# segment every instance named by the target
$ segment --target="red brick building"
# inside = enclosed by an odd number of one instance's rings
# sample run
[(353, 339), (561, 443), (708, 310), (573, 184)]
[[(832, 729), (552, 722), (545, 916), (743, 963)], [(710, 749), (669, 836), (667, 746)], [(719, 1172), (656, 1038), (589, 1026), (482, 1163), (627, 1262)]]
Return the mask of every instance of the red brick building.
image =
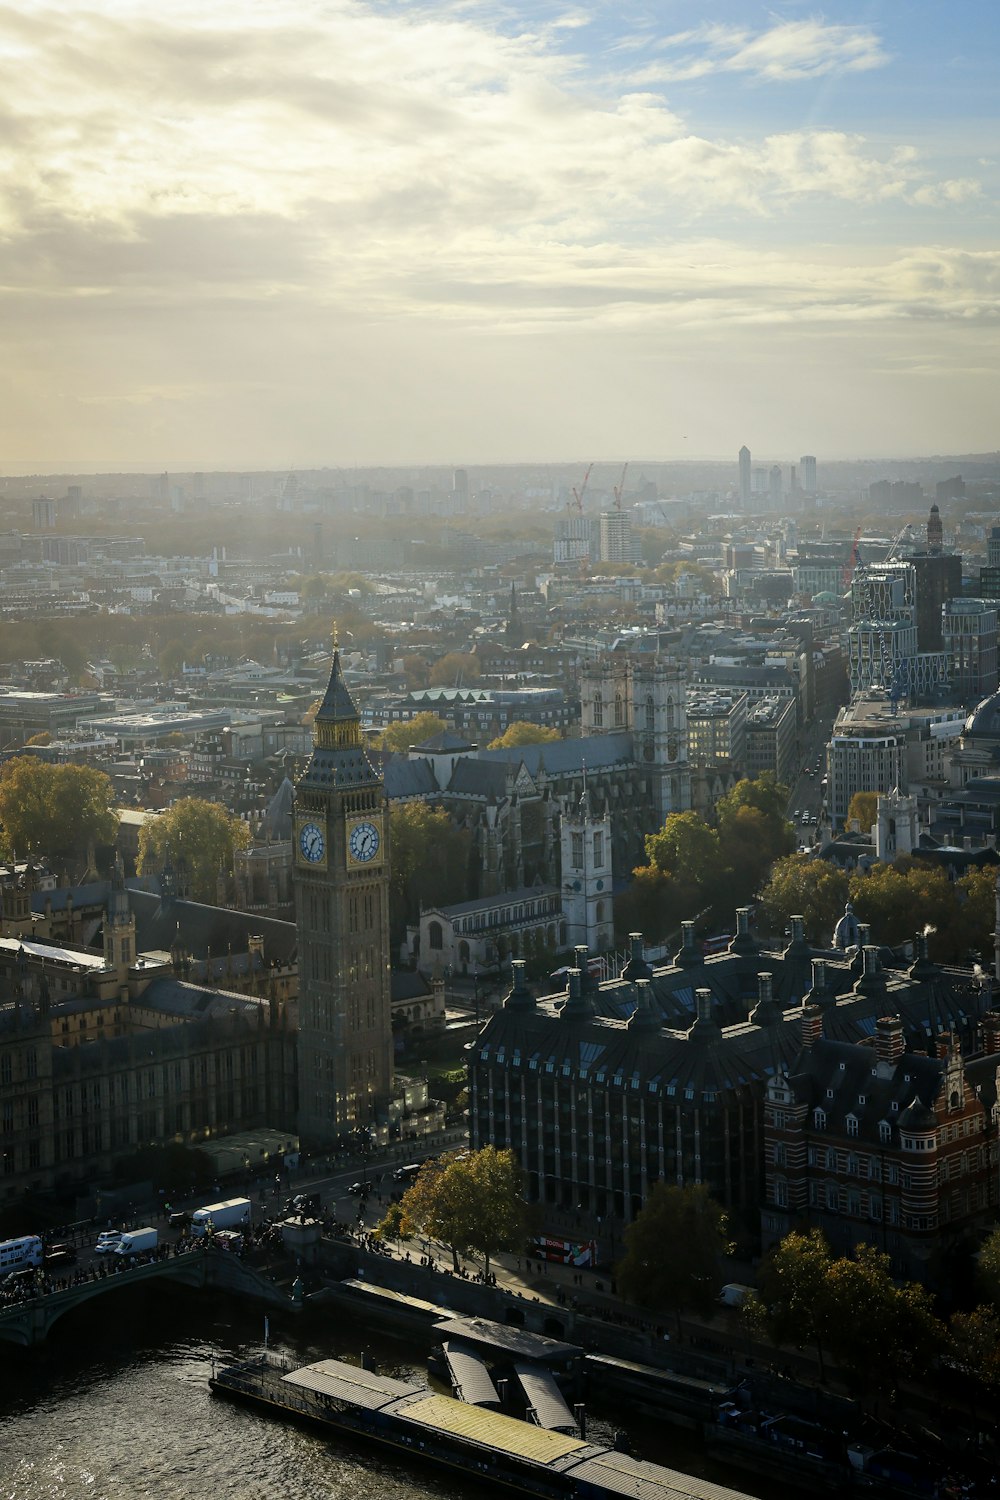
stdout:
[[(905, 1051), (903, 1025), (896, 1015), (877, 1020), (874, 1036), (860, 1045), (824, 1039), (820, 1007), (808, 1006), (801, 1011), (802, 1048), (792, 1067), (775, 1072), (766, 1090), (764, 1130), (765, 1188), (762, 1212), (762, 1242), (765, 1250), (795, 1228), (821, 1228), (836, 1255), (848, 1252), (859, 1242), (869, 1242), (889, 1254), (897, 1275), (932, 1282), (934, 1257), (963, 1234), (995, 1219), (997, 1196), (996, 1056), (985, 1056), (972, 1066), (986, 1082), (971, 1081), (956, 1037), (948, 1032), (937, 1037), (937, 1056)], [(984, 1018), (987, 1054), (1000, 1047), (1000, 1014)]]

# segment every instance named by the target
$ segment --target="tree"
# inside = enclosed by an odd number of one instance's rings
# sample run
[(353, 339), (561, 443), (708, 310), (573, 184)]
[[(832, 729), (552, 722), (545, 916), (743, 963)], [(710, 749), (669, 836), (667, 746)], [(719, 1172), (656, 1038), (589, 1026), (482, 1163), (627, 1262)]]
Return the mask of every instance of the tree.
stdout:
[(994, 866), (971, 870), (957, 881), (957, 893), (959, 901), (959, 919), (954, 930), (955, 958), (966, 962), (971, 955), (992, 960), (993, 934), (995, 923), (995, 906), (996, 872)]
[(794, 1232), (786, 1236), (763, 1263), (758, 1274), (761, 1299), (767, 1309), (771, 1335), (775, 1342), (811, 1342), (817, 1347), (821, 1376), (825, 1379), (824, 1352), (830, 1333), (831, 1312), (828, 1281), (831, 1259), (829, 1248), (821, 1232), (814, 1229), (805, 1234)]
[(849, 827), (852, 820), (857, 819), (861, 832), (867, 834), (877, 822), (877, 793), (860, 791), (854, 793), (848, 806), (846, 818), (846, 823)]
[(469, 896), (469, 868), (473, 835), (467, 830), (456, 827), (443, 809), (420, 803), (400, 803), (390, 808), (390, 829), (392, 856), (389, 893), (391, 930), (394, 944), (402, 940), (406, 924), (418, 921), (421, 908), (454, 902)]
[(480, 664), (475, 656), (469, 653), (454, 652), (446, 654), (433, 664), (430, 674), (430, 682), (431, 686), (455, 687), (470, 686), (478, 682), (481, 674)]
[(1000, 1229), (995, 1229), (983, 1242), (978, 1257), (977, 1279), (980, 1296), (1000, 1313)]
[(767, 772), (754, 779), (742, 778), (715, 806), (722, 862), (729, 873), (731, 899), (737, 903), (752, 897), (776, 860), (789, 854), (795, 849), (795, 830), (786, 815), (788, 791), (771, 773)]
[(190, 875), (190, 893), (193, 900), (215, 902), (220, 867), (227, 873), (232, 870), (234, 850), (248, 846), (250, 836), (246, 824), (221, 805), (195, 797), (186, 797), (179, 800), (157, 818), (147, 820), (140, 831), (137, 869), (140, 874), (159, 873), (168, 859), (176, 866), (183, 860)]
[(47, 731), (43, 731), (32, 736), (25, 742), (27, 747), (44, 747), (51, 744), (52, 738), (51, 733)]
[(711, 1198), (705, 1186), (680, 1187), (657, 1181), (644, 1206), (625, 1232), (625, 1253), (616, 1270), (619, 1288), (627, 1299), (654, 1310), (674, 1310), (679, 1328), (681, 1311), (691, 1309), (707, 1316), (712, 1310), (719, 1280), (718, 1263), (725, 1250), (726, 1217), (720, 1205)]
[(707, 825), (697, 813), (691, 811), (668, 815), (661, 830), (644, 838), (648, 862), (662, 872), (670, 874), (679, 886), (689, 888), (695, 892), (712, 884), (721, 872), (718, 832)]
[(868, 1244), (857, 1245), (853, 1258), (841, 1258), (830, 1265), (825, 1289), (829, 1300), (829, 1337), (831, 1353), (859, 1390), (893, 1388), (901, 1369), (918, 1376), (926, 1370), (945, 1342), (945, 1330), (933, 1313), (930, 1294), (913, 1282), (897, 1288), (892, 1278), (889, 1257)]
[(383, 750), (404, 753), (413, 745), (418, 745), (446, 731), (447, 727), (444, 721), (431, 712), (423, 712), (410, 719), (391, 724), (374, 740), (375, 747)]
[(980, 1384), (992, 1399), (1000, 1389), (1000, 1314), (994, 1306), (980, 1305), (968, 1313), (954, 1313), (950, 1321), (950, 1331), (955, 1357), (969, 1375)]
[(793, 915), (803, 915), (806, 938), (815, 945), (824, 946), (830, 942), (832, 931), (848, 900), (849, 880), (847, 873), (821, 859), (811, 859), (806, 855), (792, 854), (776, 862), (761, 895), (760, 907), (764, 921), (772, 931), (781, 932)]
[(419, 1232), (444, 1243), (451, 1251), (455, 1270), (459, 1269), (459, 1255), (474, 1250), (483, 1254), (487, 1271), (491, 1257), (502, 1249), (519, 1248), (526, 1236), (531, 1216), (524, 1201), (521, 1171), (513, 1152), (488, 1147), (462, 1158), (448, 1157), (425, 1163), (417, 1178), (403, 1196), (400, 1226), (404, 1233)]
[(690, 903), (683, 906), (677, 883), (671, 875), (651, 864), (636, 869), (631, 884), (614, 897), (614, 917), (616, 932), (622, 940), (631, 932), (639, 931), (651, 942), (663, 940), (676, 929), (679, 921), (691, 914)]
[(93, 768), (75, 765), (49, 765), (32, 756), (19, 756), (6, 763), (0, 772), (0, 818), (9, 852), (40, 853), (72, 857), (85, 854), (89, 846), (114, 843), (119, 819), (113, 809), (113, 787), (109, 777)]
[(949, 958), (954, 940), (954, 930), (959, 914), (957, 893), (945, 872), (938, 867), (903, 857), (892, 864), (875, 864), (868, 873), (855, 872), (850, 881), (850, 895), (858, 920), (870, 924), (874, 939), (883, 944), (898, 944), (913, 936), (916, 912), (921, 924), (927, 923), (931, 929), (931, 955), (936, 961)]
[(374, 1231), (375, 1237), (381, 1240), (392, 1240), (396, 1241), (408, 1239), (412, 1235), (405, 1229), (405, 1213), (401, 1202), (393, 1202), (389, 1207)]
[(560, 740), (559, 731), (525, 721), (514, 721), (503, 734), (489, 742), (487, 749), (512, 748)]

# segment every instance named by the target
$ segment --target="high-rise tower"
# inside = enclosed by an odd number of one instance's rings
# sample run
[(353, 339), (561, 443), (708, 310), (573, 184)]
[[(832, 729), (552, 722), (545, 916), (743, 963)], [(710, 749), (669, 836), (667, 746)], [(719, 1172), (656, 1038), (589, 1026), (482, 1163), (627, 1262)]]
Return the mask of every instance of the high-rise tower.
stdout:
[(752, 483), (751, 452), (745, 444), (739, 451), (739, 493), (741, 506), (748, 509), (751, 501)]
[(330, 679), (314, 723), (314, 747), (308, 767), (296, 786), (294, 825), (295, 881), (299, 966), (299, 1131), (305, 1144), (327, 1144), (351, 1129), (373, 1124), (388, 1100), (392, 1079), (388, 914), (389, 859), (387, 801), (382, 779), (363, 747), (357, 711), (343, 678), (339, 652), (335, 648)]

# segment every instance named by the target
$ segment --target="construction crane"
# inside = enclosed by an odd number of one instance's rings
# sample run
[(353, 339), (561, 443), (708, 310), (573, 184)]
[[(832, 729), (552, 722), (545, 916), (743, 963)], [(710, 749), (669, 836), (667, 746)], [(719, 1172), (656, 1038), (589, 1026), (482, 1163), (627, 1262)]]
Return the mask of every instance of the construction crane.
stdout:
[(613, 492), (616, 511), (621, 511), (625, 480), (629, 464), (627, 460), (623, 467), (620, 479), (618, 485), (613, 487)]
[(855, 572), (860, 563), (859, 542), (864, 528), (860, 525), (856, 530), (848, 560), (844, 567), (842, 575), (842, 587), (846, 593), (850, 588)]
[(577, 511), (582, 514), (583, 512), (583, 499), (586, 492), (593, 464), (592, 461), (587, 467), (582, 484), (579, 491), (573, 486), (572, 493)]

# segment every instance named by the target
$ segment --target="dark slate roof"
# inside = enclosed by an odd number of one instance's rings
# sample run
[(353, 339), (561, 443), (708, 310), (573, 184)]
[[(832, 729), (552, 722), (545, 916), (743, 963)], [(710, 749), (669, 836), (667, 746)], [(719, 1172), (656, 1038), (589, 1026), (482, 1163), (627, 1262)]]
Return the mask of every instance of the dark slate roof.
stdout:
[(427, 997), (431, 992), (431, 987), (423, 976), (417, 971), (393, 970), (390, 977), (391, 1002), (414, 1000)]
[(170, 977), (155, 980), (147, 987), (138, 1003), (142, 1006), (179, 1019), (209, 1018), (238, 1012), (256, 1019), (261, 1013), (261, 1004), (240, 994), (205, 988)]
[(294, 795), (294, 787), (290, 779), (286, 776), (269, 802), (262, 819), (258, 835), (262, 840), (270, 842), (286, 842), (292, 839)]
[(465, 739), (450, 730), (446, 729), (414, 747), (417, 752), (429, 754), (456, 752), (470, 752), (473, 748)]
[(34, 891), (31, 897), (31, 908), (33, 912), (44, 913), (47, 903), (53, 912), (66, 910), (70, 896), (76, 911), (88, 907), (104, 907), (110, 890), (110, 883), (106, 881), (98, 881), (74, 887), (64, 887), (48, 891)]
[[(781, 953), (752, 949), (745, 953), (726, 953), (709, 956), (691, 968), (679, 968), (671, 964), (653, 970), (649, 996), (664, 1025), (688, 1028), (696, 1012), (695, 991), (700, 988), (711, 990), (713, 1019), (725, 1027), (745, 1020), (756, 1005), (759, 993), (758, 974), (765, 973), (771, 975), (773, 994), (782, 1006), (798, 1006), (811, 985), (811, 956), (822, 957), (820, 951), (805, 949), (802, 955), (785, 959)], [(624, 979), (603, 983), (593, 997), (598, 1013), (613, 1019), (628, 1019), (636, 1007), (635, 985)], [(828, 963), (827, 981), (833, 995), (852, 988), (854, 977), (847, 968)]]
[[(501, 1009), (488, 1020), (476, 1044), (476, 1055), (485, 1063), (539, 1070), (569, 1071), (601, 1083), (620, 1078), (668, 1097), (706, 1100), (761, 1084), (777, 1070), (792, 1071), (801, 1051), (800, 999), (793, 991), (802, 981), (787, 978), (786, 967), (801, 971), (801, 963), (775, 953), (711, 957), (695, 970), (655, 970), (649, 995), (668, 1023), (657, 1033), (630, 1030), (624, 1018), (636, 1007), (636, 988), (626, 981), (602, 985), (592, 996), (597, 1014), (577, 1020), (559, 1014), (564, 996)], [(916, 978), (895, 969), (858, 982), (849, 964), (831, 954), (815, 954), (826, 959), (827, 995), (822, 1006), (824, 1035), (834, 1045), (846, 1044), (857, 1066), (871, 1073), (872, 1052), (855, 1044), (873, 1036), (879, 1016), (900, 1014), (908, 1044), (926, 1053), (928, 1043), (943, 1032), (954, 1032), (971, 1044), (976, 1020), (990, 1004), (989, 992), (978, 988), (969, 972), (929, 966)], [(755, 1024), (746, 1017), (757, 1006), (757, 972), (770, 972), (775, 995), (786, 999), (786, 1008), (770, 1006), (770, 1024)], [(713, 991), (713, 1021), (695, 1024), (695, 989), (708, 987)]]
[(316, 714), (316, 722), (335, 723), (358, 718), (354, 702), (346, 685), (338, 651), (335, 647), (330, 676), (322, 702)]
[(500, 1010), (493, 1015), (474, 1046), (480, 1063), (495, 1063), (519, 1072), (547, 1071), (584, 1077), (596, 1084), (635, 1085), (665, 1097), (682, 1101), (714, 1102), (720, 1094), (739, 1096), (790, 1065), (800, 1050), (800, 1026), (788, 1018), (775, 1026), (757, 1027), (748, 1022), (719, 1031), (709, 1026), (696, 1040), (679, 1031), (637, 1032), (626, 1024), (599, 1016), (583, 1020), (561, 1019), (554, 1007), (546, 1005), (524, 1010)]
[(479, 762), (502, 762), (515, 766), (521, 761), (534, 778), (542, 767), (551, 775), (582, 773), (584, 766), (589, 770), (598, 770), (605, 766), (633, 763), (634, 757), (632, 734), (623, 732), (552, 741), (547, 743), (478, 752)]
[(314, 747), (307, 770), (299, 781), (299, 788), (316, 788), (323, 790), (368, 786), (379, 783), (380, 775), (361, 744), (343, 748)]
[(389, 800), (431, 795), (439, 791), (430, 762), (426, 759), (411, 759), (404, 755), (395, 755), (385, 761), (383, 769), (385, 790)]
[(297, 931), (294, 923), (249, 913), (177, 899), (164, 903), (158, 894), (128, 889), (129, 904), (136, 920), (137, 951), (169, 951), (179, 928), (180, 942), (196, 959), (204, 959), (210, 947), (214, 959), (224, 958), (231, 947), (234, 955), (247, 952), (251, 935), (263, 935), (265, 961), (277, 959), (286, 964), (293, 962), (297, 951)]
[(502, 762), (498, 763), (463, 757), (455, 765), (448, 784), (446, 795), (461, 795), (487, 798), (502, 799), (508, 795), (508, 765)]
[(897, 1141), (900, 1122), (917, 1129), (933, 1128), (936, 1121), (931, 1107), (940, 1090), (944, 1065), (941, 1060), (914, 1053), (904, 1053), (893, 1068), (879, 1068), (873, 1047), (857, 1047), (856, 1042), (821, 1039), (802, 1051), (788, 1077), (796, 1098), (813, 1109), (823, 1109), (830, 1135), (849, 1136), (847, 1119), (850, 1114), (858, 1121), (857, 1134), (859, 1140), (877, 1141), (881, 1121), (892, 1126), (892, 1141)]
[(537, 884), (491, 895), (483, 896), (457, 903), (423, 908), (425, 914), (430, 911), (436, 911), (449, 918), (495, 907), (512, 905), (532, 899), (559, 894), (557, 887)]

